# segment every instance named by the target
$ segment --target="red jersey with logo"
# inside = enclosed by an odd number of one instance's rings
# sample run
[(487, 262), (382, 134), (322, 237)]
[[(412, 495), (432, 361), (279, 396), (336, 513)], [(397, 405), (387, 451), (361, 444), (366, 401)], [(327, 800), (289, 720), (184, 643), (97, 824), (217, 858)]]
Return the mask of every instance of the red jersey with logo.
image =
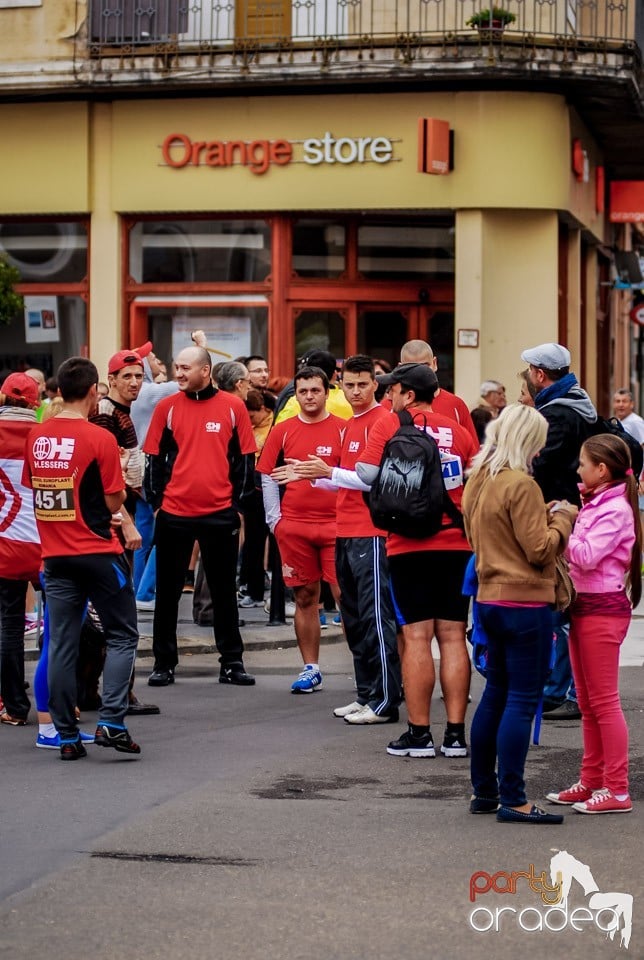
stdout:
[[(426, 420), (427, 430), (437, 443), (441, 456), (444, 483), (449, 497), (460, 511), (461, 505), (465, 471), (478, 448), (466, 430), (450, 418), (434, 413), (408, 408), (408, 412), (413, 415), (417, 426), (422, 429)], [(421, 539), (413, 539), (390, 533), (387, 540), (387, 555), (430, 550), (472, 550), (461, 529), (453, 526), (450, 518), (444, 514), (443, 521), (444, 528), (432, 537)], [(398, 430), (400, 423), (398, 416), (393, 413), (378, 420), (371, 429), (366, 451), (359, 459), (360, 462), (380, 466), (385, 444)]]
[(456, 422), (466, 429), (476, 446), (477, 451), (481, 445), (468, 408), (464, 401), (456, 395), (440, 387), (438, 394), (434, 397), (431, 405), (433, 413), (448, 417)]
[(22, 479), (25, 454), (26, 439), (35, 425), (35, 421), (11, 419), (10, 408), (4, 407), (3, 411), (10, 411), (7, 415), (0, 418), (0, 578), (37, 581), (41, 558), (40, 542), (34, 515), (32, 491), (24, 484)]
[(233, 489), (229, 456), (255, 454), (256, 446), (249, 414), (242, 400), (236, 396), (218, 389), (209, 399), (197, 400), (180, 393), (162, 399), (155, 407), (143, 447), (145, 453), (158, 456), (164, 431), (169, 429), (178, 449), (171, 473), (163, 494), (162, 510), (180, 516), (200, 516), (231, 508)]
[[(270, 475), (275, 467), (290, 458), (306, 461), (309, 454), (316, 455), (331, 467), (339, 465), (342, 442), (342, 433), (348, 422), (330, 413), (324, 420), (311, 423), (303, 420), (299, 415), (275, 425), (269, 434), (256, 468), (261, 473)], [(304, 479), (288, 483), (285, 487), (281, 507), (282, 517), (300, 522), (313, 523), (335, 521), (337, 492), (313, 487), (309, 480)]]
[(105, 502), (105, 494), (115, 494), (125, 489), (118, 448), (115, 438), (103, 429), (80, 418), (54, 417), (32, 429), (27, 439), (22, 482), (33, 489), (34, 512), (41, 543), (42, 557), (112, 553), (121, 554), (122, 547), (111, 525), (111, 514)]
[[(439, 391), (434, 397), (431, 404), (433, 413), (448, 417), (456, 422), (466, 429), (472, 438), (478, 451), (480, 443), (469, 409), (461, 398), (441, 387)], [(389, 396), (382, 398), (381, 405), (391, 412), (392, 406)]]
[[(363, 537), (386, 536), (386, 532), (375, 527), (361, 491), (340, 487), (337, 496), (337, 537)], [(350, 470), (355, 470), (355, 464), (363, 458), (369, 433), (374, 424), (383, 417), (389, 417), (388, 412), (379, 404), (362, 414), (353, 417), (346, 423), (339, 467)]]

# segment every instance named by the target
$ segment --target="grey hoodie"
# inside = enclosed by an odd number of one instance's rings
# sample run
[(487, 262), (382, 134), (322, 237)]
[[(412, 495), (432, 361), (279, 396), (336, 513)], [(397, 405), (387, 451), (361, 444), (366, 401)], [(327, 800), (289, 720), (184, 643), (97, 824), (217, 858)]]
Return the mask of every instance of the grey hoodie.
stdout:
[(174, 381), (159, 383), (154, 382), (150, 366), (147, 357), (143, 359), (144, 376), (143, 383), (138, 397), (131, 405), (130, 414), (136, 432), (139, 445), (143, 446), (154, 408), (162, 398), (176, 394), (179, 390), (178, 384)]

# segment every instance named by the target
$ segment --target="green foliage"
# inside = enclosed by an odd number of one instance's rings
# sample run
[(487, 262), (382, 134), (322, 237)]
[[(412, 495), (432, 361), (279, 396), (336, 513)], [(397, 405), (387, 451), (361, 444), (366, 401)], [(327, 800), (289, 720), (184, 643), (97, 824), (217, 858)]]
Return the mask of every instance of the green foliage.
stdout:
[(20, 279), (20, 274), (17, 268), (11, 265), (6, 256), (0, 254), (0, 325), (9, 325), (24, 308), (24, 300), (21, 294), (17, 293), (14, 288)]
[(492, 7), (492, 10), (488, 9), (484, 9), (472, 15), (466, 22), (467, 25), (476, 28), (491, 29), (493, 21), (498, 21), (504, 26), (515, 21), (516, 17), (513, 13), (503, 8)]

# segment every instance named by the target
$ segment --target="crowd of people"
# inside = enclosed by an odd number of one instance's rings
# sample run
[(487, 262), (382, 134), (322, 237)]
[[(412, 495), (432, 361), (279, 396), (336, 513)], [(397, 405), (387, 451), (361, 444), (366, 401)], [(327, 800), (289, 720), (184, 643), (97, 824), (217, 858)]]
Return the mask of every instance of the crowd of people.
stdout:
[[(397, 367), (365, 355), (350, 356), (341, 365), (325, 350), (311, 350), (299, 360), (293, 379), (272, 381), (265, 358), (256, 355), (214, 364), (204, 335), (196, 330), (192, 344), (176, 355), (172, 380), (149, 342), (111, 357), (105, 385), (91, 360), (71, 357), (48, 382), (37, 370), (7, 376), (0, 392), (0, 466), (5, 498), (0, 524), (1, 724), (22, 727), (31, 711), (24, 678), (24, 632), (28, 589), (42, 586), (46, 598), (45, 635), (35, 683), (39, 728), (36, 746), (59, 750), (61, 760), (81, 759), (89, 741), (135, 757), (142, 752), (126, 726), (126, 716), (160, 711), (133, 695), (138, 610), (153, 610), (153, 669), (146, 681), (151, 688), (172, 685), (178, 664), (177, 625), (180, 598), (198, 556), (199, 594), (207, 596), (219, 662), (219, 683), (254, 686), (246, 667), (238, 610), (264, 604), (268, 558), (286, 590), (303, 667), (291, 686), (292, 694), (313, 694), (323, 683), (320, 648), (324, 600), (337, 607), (354, 666), (355, 699), (334, 708), (333, 715), (350, 725), (398, 724), (404, 699), (408, 724), (385, 748), (394, 757), (428, 758), (436, 755), (430, 710), (436, 680), (432, 641), (438, 644), (440, 688), (446, 717), (439, 752), (449, 758), (470, 758), (473, 814), (494, 813), (499, 822), (557, 824), (564, 818), (526, 798), (524, 772), (532, 724), (542, 699), (545, 719), (581, 719), (584, 747), (578, 783), (547, 793), (548, 801), (588, 814), (629, 812), (628, 735), (618, 691), (619, 650), (641, 592), (641, 523), (631, 449), (618, 425), (610, 431), (571, 371), (571, 353), (561, 344), (542, 344), (523, 352), (518, 403), (507, 403), (504, 385), (493, 379), (481, 384), (479, 405), (470, 412), (463, 400), (441, 387), (437, 358), (424, 340), (405, 343)], [(437, 528), (377, 524), (369, 504), (385, 469), (395, 469), (397, 489), (410, 497), (417, 472), (389, 455), (396, 439), (420, 429), (437, 452), (440, 497)], [(95, 676), (98, 723), (93, 734), (78, 729), (78, 663), (82, 632), (89, 620), (98, 625), (103, 640)], [(475, 565), (477, 626), (487, 651), (486, 686), (473, 718), (468, 746), (465, 722), (472, 669), (466, 639), (471, 604), (462, 582)], [(614, 415), (637, 444), (644, 442), (644, 421), (635, 413), (632, 393), (622, 388), (614, 396)], [(567, 610), (555, 609), (555, 591), (564, 556), (574, 587)]]

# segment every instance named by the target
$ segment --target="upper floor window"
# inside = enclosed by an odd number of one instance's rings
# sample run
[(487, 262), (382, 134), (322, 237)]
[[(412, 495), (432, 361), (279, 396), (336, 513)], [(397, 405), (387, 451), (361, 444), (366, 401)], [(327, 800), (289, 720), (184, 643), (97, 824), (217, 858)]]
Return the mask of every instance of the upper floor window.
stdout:
[(133, 280), (138, 283), (263, 282), (270, 273), (271, 265), (270, 227), (262, 220), (169, 220), (165, 221), (143, 221), (135, 223), (130, 232), (129, 253), (129, 271)]
[(88, 241), (86, 225), (79, 222), (57, 221), (0, 221), (0, 253), (5, 253), (13, 265), (20, 271), (22, 283), (75, 283), (83, 281), (88, 275), (87, 254)]

